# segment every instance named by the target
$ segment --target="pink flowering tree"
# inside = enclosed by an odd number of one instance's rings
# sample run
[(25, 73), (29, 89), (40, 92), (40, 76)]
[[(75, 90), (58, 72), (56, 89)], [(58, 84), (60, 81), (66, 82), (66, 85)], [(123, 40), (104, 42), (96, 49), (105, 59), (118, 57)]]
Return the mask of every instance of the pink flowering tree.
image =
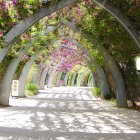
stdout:
[(61, 60), (59, 59), (64, 59), (64, 60), (60, 65), (58, 69), (58, 71), (71, 71), (75, 65), (83, 65), (83, 60), (88, 56), (85, 53), (71, 42), (69, 40), (62, 38), (61, 41), (61, 49), (57, 52), (55, 52), (52, 56), (52, 58), (58, 57), (59, 56), (59, 58), (57, 59)]

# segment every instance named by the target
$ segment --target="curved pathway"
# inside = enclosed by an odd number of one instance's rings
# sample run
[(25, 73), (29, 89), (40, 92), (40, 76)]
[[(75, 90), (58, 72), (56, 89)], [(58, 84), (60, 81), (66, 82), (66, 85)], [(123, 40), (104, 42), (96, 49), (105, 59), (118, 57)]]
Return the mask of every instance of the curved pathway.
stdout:
[(40, 91), (39, 95), (33, 97), (17, 99), (10, 99), (10, 103), (13, 107), (0, 108), (0, 140), (133, 140), (140, 140), (140, 112), (132, 110), (124, 109), (117, 108), (113, 103), (101, 100), (94, 97), (91, 92), (90, 88), (74, 87), (59, 87), (55, 88), (51, 88), (45, 91)]

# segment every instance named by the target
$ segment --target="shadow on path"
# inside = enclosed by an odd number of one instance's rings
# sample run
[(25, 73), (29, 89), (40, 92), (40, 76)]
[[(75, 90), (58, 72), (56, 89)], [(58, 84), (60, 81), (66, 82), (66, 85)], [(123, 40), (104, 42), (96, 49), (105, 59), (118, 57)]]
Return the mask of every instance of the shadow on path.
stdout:
[[(133, 140), (140, 140), (140, 112), (132, 110), (124, 109), (120, 109), (116, 107), (112, 103), (104, 101), (100, 99), (96, 99), (91, 93), (90, 89), (78, 88), (68, 88), (57, 88), (49, 89), (43, 93), (31, 98), (23, 99), (11, 99), (10, 102), (13, 107), (3, 108), (0, 109), (0, 140), (62, 140)], [(67, 93), (64, 94), (65, 90)]]

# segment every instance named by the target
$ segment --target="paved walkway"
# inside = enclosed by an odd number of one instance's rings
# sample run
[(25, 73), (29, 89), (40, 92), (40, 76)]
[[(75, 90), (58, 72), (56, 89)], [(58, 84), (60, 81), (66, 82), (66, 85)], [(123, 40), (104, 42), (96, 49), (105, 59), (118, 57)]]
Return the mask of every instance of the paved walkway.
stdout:
[(75, 88), (69, 87), (65, 88), (53, 88), (46, 91), (42, 91), (38, 96), (32, 97), (25, 99), (10, 99), (10, 103), (13, 107), (4, 108), (0, 108), (0, 140), (140, 140), (140, 112), (135, 111), (126, 109), (120, 109), (115, 107), (112, 103), (97, 99), (93, 96), (89, 88)]

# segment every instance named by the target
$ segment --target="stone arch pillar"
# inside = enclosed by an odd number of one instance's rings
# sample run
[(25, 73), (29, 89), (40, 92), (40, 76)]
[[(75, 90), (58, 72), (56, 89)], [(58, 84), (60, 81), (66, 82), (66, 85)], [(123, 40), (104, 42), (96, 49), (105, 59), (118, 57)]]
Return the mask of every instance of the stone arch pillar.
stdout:
[(90, 73), (88, 80), (88, 86), (90, 86), (90, 82), (92, 77), (93, 77), (92, 73)]
[(22, 70), (21, 74), (19, 78), (19, 86), (20, 88), (18, 90), (19, 95), (17, 96), (22, 97), (26, 96), (25, 95), (24, 93), (25, 89), (25, 86), (28, 74), (32, 64), (33, 64), (33, 63), (35, 59), (40, 53), (41, 52), (38, 53), (30, 58), (31, 59), (27, 62), (26, 63), (23, 69)]
[(77, 75), (77, 72), (74, 73), (71, 83), (71, 86), (74, 86), (75, 79)]
[(80, 87), (81, 86), (81, 82), (85, 73), (87, 70), (86, 70), (81, 73), (83, 74), (80, 74), (80, 76), (78, 80), (77, 85), (78, 86)]
[(88, 50), (81, 45), (75, 40), (69, 37), (67, 37), (67, 39), (83, 50), (89, 57), (93, 63), (97, 70), (96, 69), (99, 80), (99, 85), (101, 88), (104, 99), (105, 98), (109, 97), (110, 95), (108, 84), (105, 74), (101, 66), (99, 66), (96, 62), (96, 61), (91, 55)]
[[(123, 97), (124, 97), (123, 100), (122, 100), (118, 102), (118, 106), (125, 106), (125, 105), (121, 105), (121, 104), (127, 104), (126, 99), (125, 97), (126, 95), (123, 94)], [(96, 46), (97, 44), (95, 43), (95, 41), (90, 41), (93, 42), (93, 43)], [(123, 91), (125, 91), (124, 88), (121, 88), (120, 92), (123, 89)], [(74, 29), (77, 29), (77, 28), (74, 28)], [(84, 34), (86, 36), (87, 34)], [(108, 62), (107, 59), (106, 62)], [(119, 90), (118, 88), (117, 90)], [(99, 49), (100, 52), (100, 49)], [(120, 82), (123, 83), (123, 82)], [(121, 84), (124, 85), (124, 84)], [(80, 30), (80, 31), (82, 31)], [(98, 48), (98, 47), (97, 47)], [(121, 80), (122, 81), (122, 80)], [(118, 83), (117, 83), (118, 84)], [(117, 86), (116, 86), (117, 87)], [(121, 97), (122, 97), (122, 96)]]
[(90, 81), (90, 87), (93, 87), (94, 83), (92, 82), (94, 81), (93, 76)]
[[(127, 107), (127, 99), (125, 86), (124, 81), (122, 77), (122, 75), (118, 67), (114, 61), (113, 61), (111, 56), (107, 53), (106, 49), (100, 46), (99, 46), (96, 43), (96, 47), (98, 46), (98, 51), (99, 49), (100, 54), (102, 51), (102, 54), (107, 63), (106, 63), (108, 66), (110, 70), (113, 77), (113, 78), (115, 85), (116, 89), (117, 101), (117, 105), (120, 107)], [(70, 39), (70, 41), (78, 45), (79, 46), (80, 44), (75, 40)], [(104, 84), (103, 82), (102, 84)]]
[[(95, 66), (97, 70), (96, 71), (98, 72), (96, 72), (98, 76), (99, 80), (99, 83), (98, 83), (101, 88), (102, 93), (103, 97), (103, 98), (107, 99), (107, 98), (111, 97), (109, 90), (108, 83), (104, 72), (101, 66), (98, 65), (95, 60), (91, 55), (88, 50), (81, 45), (77, 42), (75, 42), (77, 41), (72, 39), (68, 37), (66, 38), (70, 41), (71, 41), (83, 51), (87, 54), (90, 59)], [(87, 65), (90, 69), (90, 64), (89, 66), (88, 62), (86, 62)], [(76, 52), (75, 53), (78, 55), (81, 55)]]
[(49, 78), (48, 85), (48, 86), (50, 89), (53, 85), (52, 84), (54, 76), (56, 71), (60, 65), (64, 60), (61, 60), (55, 67), (52, 72)]
[(56, 86), (60, 87), (58, 86), (60, 86), (60, 82), (63, 72), (62, 70), (61, 73), (60, 71), (57, 78), (57, 82)]
[[(95, 73), (98, 73), (96, 74), (100, 76), (98, 77), (100, 82), (98, 86), (100, 86), (100, 83), (104, 83), (101, 85), (102, 94), (104, 95), (105, 98), (106, 94), (108, 94), (109, 92), (109, 90), (106, 78), (104, 72), (100, 66), (96, 64), (95, 59), (94, 61), (94, 57), (93, 59), (90, 54), (86, 51), (83, 49), (84, 48), (79, 45), (78, 47), (85, 52), (86, 52), (86, 53), (90, 58), (97, 69), (96, 71), (98, 71)], [(72, 47), (68, 46), (62, 46), (70, 49), (72, 49)], [(76, 55), (81, 55), (79, 53), (75, 52)], [(90, 67), (89, 64), (86, 62), (86, 63), (90, 69)], [(42, 82), (42, 85), (44, 85), (44, 82)], [(45, 75), (42, 77), (47, 77)], [(107, 90), (108, 88), (108, 92)]]
[[(25, 96), (24, 93), (25, 89), (24, 91), (25, 87), (26, 81), (29, 71), (31, 67), (31, 66), (36, 58), (41, 54), (41, 51), (37, 52), (34, 56), (32, 56), (28, 62), (27, 62), (22, 70), (21, 74), (19, 78), (19, 88), (20, 86), (18, 93), (19, 93), (19, 97), (24, 97)], [(39, 64), (38, 67), (41, 67), (39, 66), (44, 64)], [(55, 61), (56, 58), (57, 60), (57, 56), (54, 60), (51, 61)], [(47, 55), (46, 60), (48, 57)], [(37, 81), (36, 84), (38, 84)]]
[(19, 53), (19, 57), (12, 59), (12, 60), (8, 67), (7, 68), (7, 69), (1, 83), (0, 88), (0, 104), (3, 105), (8, 106), (9, 104), (10, 89), (11, 87), (13, 77), (16, 70), (18, 66), (18, 65), (26, 52), (27, 52), (30, 47), (31, 47), (32, 43), (33, 42), (29, 42), (24, 49), (20, 50), (19, 49), (18, 55)]
[[(51, 9), (52, 8), (48, 9), (47, 10), (47, 11), (43, 8), (40, 9), (39, 12), (31, 16), (25, 20), (20, 22), (17, 26), (12, 29), (8, 35), (6, 35), (5, 38), (7, 38), (7, 36), (11, 36), (12, 37), (11, 41), (7, 39), (6, 41), (9, 41), (7, 42), (12, 43), (12, 41), (20, 35), (32, 25), (40, 19), (47, 15), (48, 14), (66, 6), (70, 4), (72, 4), (77, 1), (75, 0), (71, 0), (69, 4), (68, 1), (63, 1), (59, 2), (59, 6), (57, 5), (56, 5)], [(139, 47), (140, 45), (140, 40), (138, 34), (135, 29), (129, 28), (134, 26), (132, 26), (131, 22), (125, 19), (124, 21), (124, 18), (119, 10), (114, 8), (106, 2), (104, 4), (104, 0), (96, 0), (93, 2), (96, 2), (99, 6), (104, 8), (104, 9), (112, 14), (126, 29), (130, 34), (137, 44)], [(126, 106), (125, 103), (127, 101), (120, 101), (119, 100), (118, 105), (123, 106), (121, 105)], [(120, 96), (120, 97), (125, 98), (125, 95), (122, 96), (124, 97)], [(125, 91), (121, 89), (121, 90), (125, 92)], [(18, 31), (18, 33), (15, 32)], [(12, 34), (9, 34), (11, 33), (12, 31)], [(123, 82), (121, 82), (122, 83), (123, 85)], [(122, 81), (122, 79), (120, 80)], [(17, 35), (14, 35), (15, 34)]]
[[(35, 38), (31, 39), (31, 42), (30, 40), (28, 44), (32, 44), (31, 45), (37, 41), (40, 37), (47, 35), (51, 32), (52, 32), (62, 26), (62, 25), (60, 22), (58, 25), (54, 26), (48, 26), (46, 30), (41, 33)], [(2, 61), (8, 51), (12, 46), (12, 44), (7, 47), (2, 49), (1, 47), (0, 49), (0, 63)], [(11, 36), (10, 35), (10, 37), (11, 37)]]
[(53, 63), (58, 57), (55, 57), (46, 67), (43, 71), (41, 75), (41, 77), (39, 83), (39, 89), (44, 89), (45, 81), (45, 79), (47, 75), (50, 68), (50, 67)]
[(92, 73), (91, 73), (88, 80), (88, 86), (91, 87), (96, 86), (94, 77)]
[[(52, 13), (65, 7), (73, 4), (77, 2), (79, 0), (70, 0), (72, 1), (66, 0), (60, 0), (60, 1), (55, 4), (55, 5), (47, 7), (41, 7), (37, 12), (25, 19), (21, 21), (13, 28), (4, 36), (5, 40), (8, 44), (12, 43), (22, 34), (31, 26), (44, 17)], [(125, 18), (120, 10), (114, 7), (108, 2), (105, 0), (94, 0), (94, 1), (99, 7), (103, 8), (115, 18), (126, 30), (131, 36), (138, 46), (140, 49), (140, 43), (139, 32), (131, 21)], [(129, 28), (132, 27), (134, 28)]]
[(66, 75), (64, 79), (64, 85), (67, 86), (68, 82), (69, 74), (70, 76), (70, 71), (67, 71)]
[(18, 58), (14, 58), (10, 64), (9, 65), (2, 80), (0, 87), (0, 104), (5, 105), (5, 106), (9, 105), (9, 102), (10, 90), (13, 77), (13, 76), (20, 61), (23, 56), (28, 49), (29, 49), (30, 45), (29, 43), (24, 49), (19, 51), (19, 56)]

